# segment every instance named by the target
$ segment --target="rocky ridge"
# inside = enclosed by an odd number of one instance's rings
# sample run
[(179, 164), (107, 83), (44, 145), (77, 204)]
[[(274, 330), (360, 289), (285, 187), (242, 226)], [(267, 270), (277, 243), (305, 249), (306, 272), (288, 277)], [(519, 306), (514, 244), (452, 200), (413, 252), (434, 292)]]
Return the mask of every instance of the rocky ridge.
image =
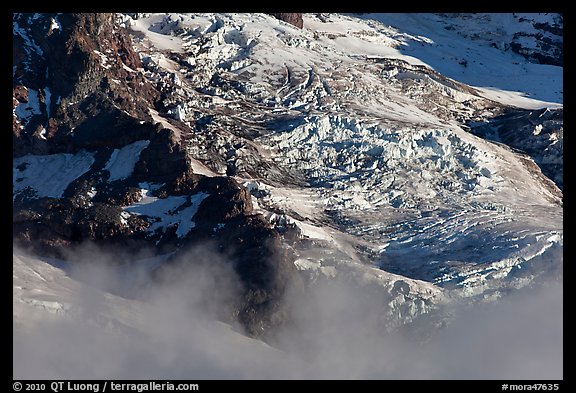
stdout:
[[(260, 335), (271, 323), (288, 278), (296, 271), (287, 256), (277, 252), (279, 236), (269, 223), (253, 211), (250, 196), (244, 188), (229, 176), (207, 176), (195, 173), (182, 134), (191, 132), (188, 126), (166, 119), (159, 123), (156, 109), (164, 111), (163, 90), (145, 77), (140, 58), (132, 48), (131, 39), (117, 23), (117, 15), (111, 14), (14, 14), (13, 124), (14, 180), (15, 188), (13, 222), (16, 244), (47, 255), (62, 256), (62, 250), (88, 241), (121, 248), (154, 248), (161, 254), (187, 249), (197, 243), (214, 239), (215, 247), (230, 257), (245, 287), (244, 299), (235, 311), (251, 334)], [(28, 182), (27, 177), (47, 176), (41, 172), (53, 164), (61, 174), (72, 173), (71, 177), (48, 177), (43, 185), (52, 189), (38, 192), (39, 183)], [(143, 196), (160, 208), (161, 213), (155, 213), (138, 204)]]

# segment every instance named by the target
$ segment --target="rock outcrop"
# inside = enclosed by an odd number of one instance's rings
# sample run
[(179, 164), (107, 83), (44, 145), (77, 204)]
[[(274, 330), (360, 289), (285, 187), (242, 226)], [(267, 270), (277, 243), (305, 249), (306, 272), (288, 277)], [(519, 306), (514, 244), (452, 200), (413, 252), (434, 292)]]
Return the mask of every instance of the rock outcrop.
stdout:
[[(191, 160), (187, 154), (186, 135), (195, 131), (188, 124), (156, 114), (165, 110), (160, 89), (145, 78), (139, 55), (133, 50), (131, 40), (117, 22), (115, 14), (13, 14), (13, 143), (15, 178), (13, 225), (15, 242), (45, 255), (63, 256), (67, 250), (87, 242), (132, 251), (148, 249), (155, 254), (174, 252), (176, 256), (201, 243), (216, 244), (218, 251), (227, 258), (240, 278), (241, 294), (230, 313), (238, 318), (251, 335), (260, 336), (283, 320), (280, 299), (296, 270), (288, 255), (280, 251), (279, 235), (269, 222), (253, 212), (250, 195), (244, 187), (229, 176), (206, 176), (194, 172)], [(195, 261), (175, 258), (188, 264)]]
[(302, 13), (273, 13), (270, 15), (272, 15), (278, 19), (284, 21), (293, 25), (299, 28), (303, 28), (303, 22)]
[(474, 134), (503, 143), (528, 154), (540, 168), (543, 174), (553, 181), (559, 189), (563, 189), (563, 109), (546, 109), (526, 110), (520, 109), (510, 110), (484, 124), (475, 124), (470, 128)]

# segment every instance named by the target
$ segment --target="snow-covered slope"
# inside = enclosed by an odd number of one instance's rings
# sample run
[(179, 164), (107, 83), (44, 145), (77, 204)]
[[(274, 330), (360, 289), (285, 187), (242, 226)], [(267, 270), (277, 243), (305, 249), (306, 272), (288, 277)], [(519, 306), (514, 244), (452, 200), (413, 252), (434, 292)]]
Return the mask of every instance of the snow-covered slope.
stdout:
[[(18, 251), (13, 256), (13, 281), (14, 379), (148, 379), (152, 378), (167, 379), (260, 378), (274, 375), (264, 371), (282, 369), (279, 365), (285, 355), (260, 341), (251, 339), (222, 323), (207, 319), (207, 314), (186, 306), (186, 300), (179, 296), (177, 288), (171, 288), (147, 297), (145, 301), (127, 298), (110, 292), (119, 289), (117, 273), (104, 267), (75, 267), (61, 260), (39, 259)], [(246, 368), (245, 362), (252, 365)]]
[[(562, 30), (558, 26), (559, 14), (500, 13), (450, 14), (396, 14), (363, 14), (359, 17), (368, 20), (375, 20), (392, 27), (401, 43), (398, 48), (404, 55), (416, 57), (444, 75), (477, 88), (483, 96), (504, 103), (532, 109), (545, 105), (550, 106), (563, 102), (563, 77), (561, 53), (557, 54), (558, 46), (562, 48)], [(556, 54), (556, 62), (542, 64), (525, 60), (537, 58), (540, 51), (548, 55)]]
[[(362, 15), (362, 19), (339, 15), (304, 15), (304, 31), (262, 15), (247, 14), (203, 15), (156, 15), (134, 21), (132, 28), (145, 35), (139, 44), (151, 63), (176, 75), (180, 82), (171, 100), (186, 121), (194, 121), (196, 113), (210, 111), (210, 120), (191, 136), (190, 154), (219, 173), (232, 167), (237, 177), (250, 187), (254, 202), (262, 212), (277, 220), (278, 210), (307, 237), (341, 251), (352, 260), (360, 260), (406, 276), (445, 285), (472, 287), (466, 293), (480, 293), (505, 276), (518, 285), (524, 281), (513, 279), (515, 268), (562, 245), (561, 191), (544, 177), (531, 159), (507, 147), (475, 137), (463, 129), (466, 122), (486, 120), (503, 111), (506, 105), (561, 107), (561, 67), (528, 63), (523, 57), (494, 48), (470, 30), (470, 39), (460, 31), (444, 29), (447, 17), (430, 15)], [(215, 165), (202, 151), (204, 136), (223, 128), (230, 130), (240, 145), (251, 145), (234, 149), (226, 165)], [(536, 98), (490, 101), (484, 91), (459, 82), (498, 89), (506, 97), (506, 88), (521, 95), (520, 85), (543, 94)], [(178, 42), (180, 66), (169, 65), (166, 55), (152, 48), (165, 49), (164, 41)], [(556, 89), (554, 94), (540, 89), (537, 69), (550, 71), (556, 76), (545, 75), (546, 86)], [(460, 65), (454, 56), (457, 51), (470, 65)], [(263, 167), (263, 163), (284, 173), (278, 176)], [(511, 72), (518, 85), (505, 85)], [(471, 27), (481, 29), (482, 20)], [(472, 75), (483, 80), (470, 81)], [(548, 105), (542, 99), (556, 102)]]
[[(295, 246), (297, 268), (315, 277), (319, 275), (335, 276), (346, 266), (380, 267), (383, 275), (393, 273), (453, 290), (454, 294), (496, 299), (510, 289), (528, 285), (537, 277), (561, 269), (563, 235), (561, 191), (544, 176), (530, 158), (502, 144), (482, 140), (468, 133), (465, 124), (486, 122), (511, 106), (523, 108), (562, 108), (562, 67), (530, 63), (518, 54), (493, 47), (475, 31), (509, 23), (496, 15), (468, 18), (456, 28), (445, 29), (448, 20), (458, 24), (460, 19), (434, 15), (362, 15), (362, 19), (334, 14), (305, 14), (303, 31), (259, 14), (156, 15), (134, 21), (134, 29), (145, 35), (138, 45), (150, 62), (150, 76), (157, 66), (176, 76), (179, 83), (168, 102), (178, 109), (178, 118), (200, 125), (200, 132), (191, 135), (189, 153), (215, 172), (232, 173), (250, 189), (255, 207), (280, 228), (291, 227), (315, 246), (310, 250)], [(217, 163), (205, 152), (207, 136), (223, 139), (211, 144), (228, 146), (226, 163)], [(180, 40), (176, 65), (155, 49)], [(427, 311), (415, 307), (413, 316)], [(210, 116), (199, 119), (197, 114), (209, 112)], [(471, 23), (470, 31), (461, 31)]]
[[(169, 131), (169, 149), (157, 147), (166, 140), (134, 137), (97, 154), (88, 149), (72, 153), (28, 154), (13, 160), (14, 200), (24, 208), (23, 218), (34, 216), (25, 209), (45, 198), (64, 198), (88, 174), (93, 177), (81, 192), (86, 207), (105, 199), (101, 194), (126, 183), (126, 194), (112, 201), (117, 205), (105, 212), (125, 236), (137, 232), (156, 244), (185, 244), (204, 230), (217, 245), (238, 238), (237, 246), (259, 255), (242, 234), (246, 227), (227, 227), (228, 217), (216, 222), (205, 217), (218, 215), (219, 207), (205, 207), (219, 197), (224, 199), (232, 181), (242, 189), (232, 196), (242, 203), (242, 214), (264, 220), (273, 232), (277, 255), (289, 256), (300, 280), (288, 289), (284, 299), (293, 312), (291, 322), (301, 329), (279, 333), (271, 342), (285, 350), (296, 331), (303, 334), (297, 345), (314, 347), (326, 356), (341, 330), (330, 331), (333, 315), (342, 314), (355, 339), (368, 332), (352, 352), (368, 347), (366, 339), (382, 332), (412, 334), (420, 342), (452, 319), (453, 307), (468, 307), (503, 299), (514, 292), (562, 280), (563, 242), (562, 159), (562, 67), (534, 62), (497, 42), (525, 40), (534, 32), (525, 22), (556, 24), (554, 16), (391, 14), (304, 14), (302, 30), (265, 14), (204, 14), (117, 15), (130, 34), (143, 67), (130, 71), (157, 89), (159, 100), (142, 115)], [(14, 260), (15, 278), (40, 286), (45, 268), (56, 278), (48, 296), (39, 297), (15, 282), (15, 318), (24, 328), (30, 311), (38, 307), (68, 316), (75, 306), (64, 301), (75, 284), (54, 267), (17, 255)], [(187, 190), (181, 177), (170, 189), (168, 181), (151, 179), (157, 152), (177, 152), (192, 186)], [(514, 137), (500, 138), (497, 120), (510, 115), (524, 112), (526, 143), (505, 145)], [(220, 336), (275, 357), (273, 348), (242, 339), (227, 327), (212, 323), (207, 343)], [(146, 322), (127, 320), (102, 306), (103, 325), (119, 323), (147, 337)], [(98, 291), (104, 305), (122, 304), (122, 315), (149, 305)], [(38, 111), (34, 93), (27, 102), (16, 105), (13, 116), (23, 125)], [(410, 357), (383, 362), (395, 370), (380, 377), (407, 376), (398, 370)], [(359, 367), (345, 376), (378, 377), (376, 369)], [(553, 122), (530, 112), (543, 108), (558, 115)], [(446, 376), (445, 370), (431, 370), (422, 366), (432, 378)], [(484, 378), (503, 375), (494, 370), (469, 376)], [(287, 376), (257, 362), (272, 377)], [(328, 342), (320, 339), (314, 329), (327, 329)], [(547, 169), (551, 180), (540, 171), (541, 163), (554, 163)], [(310, 324), (303, 321), (316, 314), (325, 318)], [(288, 377), (311, 376), (299, 368)], [(248, 274), (254, 282), (261, 282), (258, 271)], [(314, 368), (318, 375), (332, 375), (332, 371)], [(97, 66), (107, 70), (110, 65), (105, 60)], [(508, 377), (528, 375), (512, 371)], [(219, 238), (226, 227), (229, 238)], [(218, 181), (228, 179), (225, 188)], [(251, 299), (262, 295), (255, 290)], [(344, 342), (354, 348), (354, 340)]]

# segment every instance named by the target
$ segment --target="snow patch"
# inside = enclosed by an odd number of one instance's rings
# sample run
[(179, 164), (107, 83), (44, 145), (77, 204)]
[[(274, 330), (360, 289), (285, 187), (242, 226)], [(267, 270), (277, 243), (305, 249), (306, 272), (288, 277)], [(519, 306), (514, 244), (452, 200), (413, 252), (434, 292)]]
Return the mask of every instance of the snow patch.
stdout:
[(149, 189), (141, 188), (142, 198), (137, 202), (129, 206), (123, 207), (124, 212), (150, 217), (151, 224), (147, 231), (154, 232), (159, 229), (165, 232), (168, 227), (177, 225), (176, 234), (179, 238), (184, 236), (196, 225), (193, 219), (201, 203), (209, 194), (202, 192), (188, 196), (171, 196), (164, 198), (160, 198), (154, 197)]
[(25, 29), (21, 27), (15, 19), (19, 14), (14, 13), (13, 16), (13, 35), (17, 35), (21, 37), (24, 41), (26, 45), (24, 47), (25, 50), (29, 55), (32, 50), (35, 54), (39, 56), (43, 56), (43, 51), (41, 47), (37, 45), (31, 37), (30, 37)]
[(110, 174), (109, 181), (123, 180), (131, 176), (135, 166), (139, 159), (142, 151), (149, 145), (150, 141), (148, 140), (140, 140), (127, 145), (119, 149), (114, 149), (106, 165), (103, 169), (108, 171)]
[(75, 154), (33, 155), (28, 155), (13, 159), (13, 198), (27, 189), (33, 190), (37, 198), (47, 197), (60, 198), (69, 185), (73, 181), (88, 171), (94, 162), (94, 154), (83, 150)]
[(107, 63), (109, 62), (109, 60), (107, 56), (99, 51), (97, 50), (93, 50), (94, 53), (100, 57), (101, 62), (101, 66), (106, 69), (110, 69), (111, 65)]
[(48, 33), (51, 34), (52, 34), (54, 30), (58, 31), (59, 33), (62, 29), (62, 27), (60, 23), (57, 18), (58, 18), (58, 16), (54, 16), (56, 17), (51, 18), (51, 22)]
[(146, 38), (152, 42), (155, 47), (161, 50), (167, 50), (175, 52), (182, 52), (183, 40), (180, 38), (169, 35), (169, 30), (166, 34), (158, 33), (159, 30), (154, 28), (154, 24), (161, 23), (165, 20), (165, 14), (157, 14), (152, 16), (131, 21), (129, 28), (133, 30), (144, 34)]
[(41, 115), (40, 102), (38, 91), (32, 89), (28, 89), (28, 102), (18, 104), (14, 110), (13, 114), (14, 113), (20, 122), (22, 126), (25, 126), (33, 115)]
[(47, 87), (44, 88), (45, 105), (47, 116), (49, 119), (51, 115), (50, 111), (51, 105), (51, 97), (52, 95), (50, 89)]

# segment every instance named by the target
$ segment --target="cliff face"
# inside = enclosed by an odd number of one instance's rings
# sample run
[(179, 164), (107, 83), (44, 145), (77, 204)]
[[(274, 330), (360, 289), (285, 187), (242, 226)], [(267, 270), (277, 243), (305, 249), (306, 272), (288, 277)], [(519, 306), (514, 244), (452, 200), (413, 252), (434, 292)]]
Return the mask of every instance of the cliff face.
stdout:
[[(14, 124), (13, 130), (14, 154), (18, 156), (31, 152), (48, 154), (60, 152), (74, 152), (86, 147), (99, 146), (117, 147), (152, 134), (153, 128), (136, 120), (141, 119), (148, 123), (152, 120), (146, 108), (153, 106), (158, 97), (157, 91), (146, 81), (138, 70), (141, 66), (138, 55), (132, 50), (128, 37), (114, 24), (114, 14), (14, 14), (13, 52)], [(93, 132), (95, 128), (101, 128), (98, 133)], [(122, 131), (129, 128), (130, 132)]]
[(198, 244), (208, 242), (229, 259), (241, 279), (243, 292), (231, 313), (237, 315), (251, 334), (260, 335), (275, 322), (282, 321), (279, 300), (295, 268), (286, 255), (276, 252), (279, 234), (265, 219), (253, 213), (249, 192), (231, 177), (195, 174), (182, 137), (194, 131), (184, 123), (161, 117), (157, 112), (163, 110), (161, 89), (144, 77), (141, 61), (124, 29), (120, 27), (114, 14), (13, 14), (13, 108), (14, 200), (13, 226), (15, 242), (44, 254), (60, 256), (68, 249), (89, 242), (120, 249), (149, 249), (155, 254), (175, 252), (175, 257)]

